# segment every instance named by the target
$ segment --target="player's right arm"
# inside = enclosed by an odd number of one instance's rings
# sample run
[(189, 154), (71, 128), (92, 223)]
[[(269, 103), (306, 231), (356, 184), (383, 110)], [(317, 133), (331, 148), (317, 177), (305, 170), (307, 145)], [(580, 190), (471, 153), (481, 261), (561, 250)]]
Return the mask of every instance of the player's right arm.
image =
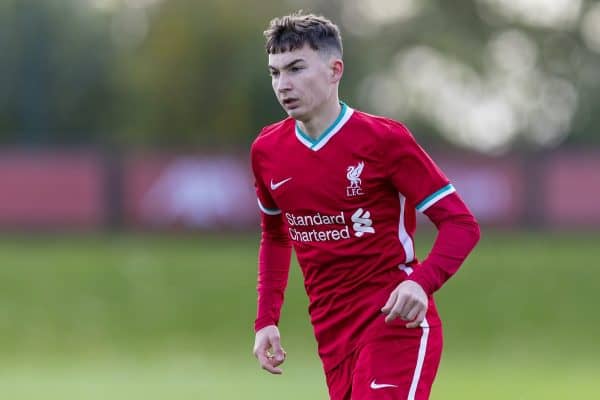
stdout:
[(289, 272), (291, 255), (291, 245), (281, 213), (271, 196), (267, 188), (261, 167), (261, 158), (253, 145), (251, 154), (252, 158), (252, 167), (255, 179), (255, 185), (259, 207), (261, 211), (261, 239), (259, 248), (257, 288), (258, 295), (257, 304), (257, 316), (254, 324), (255, 334), (255, 342), (253, 352), (259, 361), (262, 368), (274, 374), (282, 374), (281, 369), (277, 367), (285, 360), (285, 353), (280, 343), (280, 335), (277, 326), (279, 319)]
[(285, 360), (286, 354), (281, 345), (280, 340), (280, 334), (277, 325), (269, 325), (256, 332), (255, 341), (253, 352), (262, 368), (273, 374), (281, 374), (283, 371), (278, 366), (282, 364)]

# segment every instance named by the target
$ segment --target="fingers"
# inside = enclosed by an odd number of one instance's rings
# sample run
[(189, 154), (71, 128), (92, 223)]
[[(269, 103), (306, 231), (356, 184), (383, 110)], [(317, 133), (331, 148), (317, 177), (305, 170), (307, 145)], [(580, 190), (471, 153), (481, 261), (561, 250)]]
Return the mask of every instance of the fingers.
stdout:
[(399, 318), (405, 321), (415, 321), (422, 313), (423, 319), (427, 309), (427, 305), (407, 295), (400, 295), (396, 297), (395, 303), (391, 306), (385, 307), (381, 311), (387, 314), (384, 322), (389, 323), (398, 318)]
[(272, 367), (276, 367), (282, 364), (285, 360), (286, 356), (286, 352), (282, 349), (280, 349), (277, 353), (273, 350), (267, 352), (267, 358), (269, 362), (269, 363)]
[(405, 321), (409, 321), (406, 327), (416, 327), (424, 320), (428, 305), (428, 299), (427, 295), (419, 284), (411, 280), (407, 280), (402, 282), (393, 290), (384, 306), (381, 310), (386, 315), (385, 322), (390, 324), (395, 318), (400, 318)]
[(271, 339), (272, 353), (272, 360), (274, 365), (276, 366), (282, 364), (285, 359), (286, 354), (281, 345), (279, 337), (275, 337)]
[(285, 361), (285, 353), (282, 349), (283, 354), (282, 359), (276, 360), (274, 355), (269, 351), (262, 351), (257, 353), (256, 356), (262, 369), (263, 369), (273, 374), (277, 374), (278, 375), (283, 373), (282, 369), (277, 367)]
[(409, 328), (415, 328), (420, 326), (424, 319), (426, 315), (426, 309), (420, 311), (415, 319), (408, 323), (407, 323), (406, 327)]
[(412, 302), (410, 307), (405, 307), (401, 315), (403, 316), (402, 319), (406, 321), (414, 321), (417, 316), (422, 310), (423, 309), (418, 302), (414, 301), (415, 302)]
[(267, 357), (267, 363), (264, 365), (262, 365), (262, 368), (269, 372), (273, 374), (279, 375), (283, 373), (282, 369), (278, 367), (283, 361), (279, 362), (280, 363), (275, 363), (274, 359), (270, 357)]
[(395, 319), (399, 317), (405, 319), (404, 317), (412, 307), (412, 302), (410, 298), (404, 294), (400, 294), (398, 288), (391, 293), (389, 298), (385, 305), (381, 310), (384, 314), (388, 314), (387, 315), (384, 322), (389, 323)]
[(399, 296), (396, 301), (388, 315), (386, 316), (385, 320), (386, 324), (391, 322), (395, 319), (404, 315), (403, 310), (406, 305), (406, 297), (404, 296)]
[(422, 322), (425, 317), (427, 309), (427, 306), (417, 301), (403, 301), (399, 300), (397, 304), (393, 307), (391, 312), (387, 316), (385, 320), (386, 324), (392, 322), (395, 318), (399, 318), (405, 321), (410, 321), (407, 325), (407, 327), (417, 327)]
[(393, 290), (384, 306), (381, 310), (384, 314), (389, 314), (396, 302), (397, 296), (397, 290)]
[(261, 352), (256, 354), (256, 356), (262, 369), (274, 374), (281, 374), (281, 370), (277, 368), (272, 366), (270, 362), (266, 350), (265, 352)]
[(283, 373), (282, 369), (277, 367), (285, 361), (286, 354), (280, 343), (280, 340), (278, 336), (272, 336), (270, 337), (266, 337), (258, 343), (254, 350), (254, 354), (258, 360), (261, 368), (273, 374), (277, 374), (278, 375)]

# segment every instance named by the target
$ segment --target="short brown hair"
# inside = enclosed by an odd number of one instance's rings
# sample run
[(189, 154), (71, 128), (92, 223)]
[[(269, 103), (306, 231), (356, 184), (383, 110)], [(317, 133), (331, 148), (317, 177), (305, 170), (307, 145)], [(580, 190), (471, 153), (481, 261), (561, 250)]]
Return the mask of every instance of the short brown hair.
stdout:
[(289, 15), (278, 17), (271, 20), (268, 29), (263, 33), (266, 39), (266, 43), (265, 47), (268, 54), (274, 54), (301, 49), (306, 43), (314, 50), (333, 50), (339, 52), (340, 58), (343, 53), (342, 41), (339, 29), (335, 24), (325, 17), (312, 14), (303, 14), (301, 10)]

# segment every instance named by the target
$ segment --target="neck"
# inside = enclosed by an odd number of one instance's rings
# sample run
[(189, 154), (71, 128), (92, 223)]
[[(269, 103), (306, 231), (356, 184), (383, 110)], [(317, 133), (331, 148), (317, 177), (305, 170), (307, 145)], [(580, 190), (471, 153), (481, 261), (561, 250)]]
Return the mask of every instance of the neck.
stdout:
[(337, 118), (341, 111), (341, 106), (339, 101), (337, 98), (334, 102), (330, 102), (323, 106), (318, 115), (313, 116), (309, 119), (305, 121), (298, 121), (302, 130), (313, 139), (317, 139)]

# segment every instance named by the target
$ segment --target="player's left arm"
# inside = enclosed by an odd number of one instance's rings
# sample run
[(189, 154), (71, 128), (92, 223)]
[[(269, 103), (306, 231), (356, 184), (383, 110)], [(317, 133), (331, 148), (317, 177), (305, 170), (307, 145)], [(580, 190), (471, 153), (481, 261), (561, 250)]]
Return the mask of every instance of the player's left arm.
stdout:
[(417, 269), (410, 275), (409, 279), (418, 283), (427, 294), (432, 294), (439, 289), (451, 276), (455, 274), (480, 239), (480, 231), (478, 223), (463, 201), (457, 193), (452, 193), (434, 204), (423, 213), (437, 226), (438, 232), (433, 246), (429, 254)]
[(409, 278), (398, 285), (392, 292), (382, 310), (386, 317), (386, 323), (398, 317), (408, 322), (407, 327), (418, 327), (424, 319), (428, 305), (428, 297), (440, 288), (459, 268), (480, 238), (479, 225), (452, 185), (423, 149), (417, 144), (408, 130), (399, 124), (389, 137), (388, 149), (393, 149), (390, 153), (392, 166), (390, 168), (392, 181), (401, 193), (433, 222), (439, 231), (431, 251), (418, 268), (414, 269)]
[(425, 318), (428, 305), (428, 296), (438, 290), (458, 269), (479, 240), (480, 232), (477, 222), (457, 193), (452, 193), (428, 209), (425, 213), (438, 228), (438, 233), (431, 251), (420, 267), (415, 269), (408, 279), (399, 284), (391, 294), (386, 305), (381, 309), (386, 315), (386, 323), (399, 317), (408, 322), (407, 327), (418, 327)]

